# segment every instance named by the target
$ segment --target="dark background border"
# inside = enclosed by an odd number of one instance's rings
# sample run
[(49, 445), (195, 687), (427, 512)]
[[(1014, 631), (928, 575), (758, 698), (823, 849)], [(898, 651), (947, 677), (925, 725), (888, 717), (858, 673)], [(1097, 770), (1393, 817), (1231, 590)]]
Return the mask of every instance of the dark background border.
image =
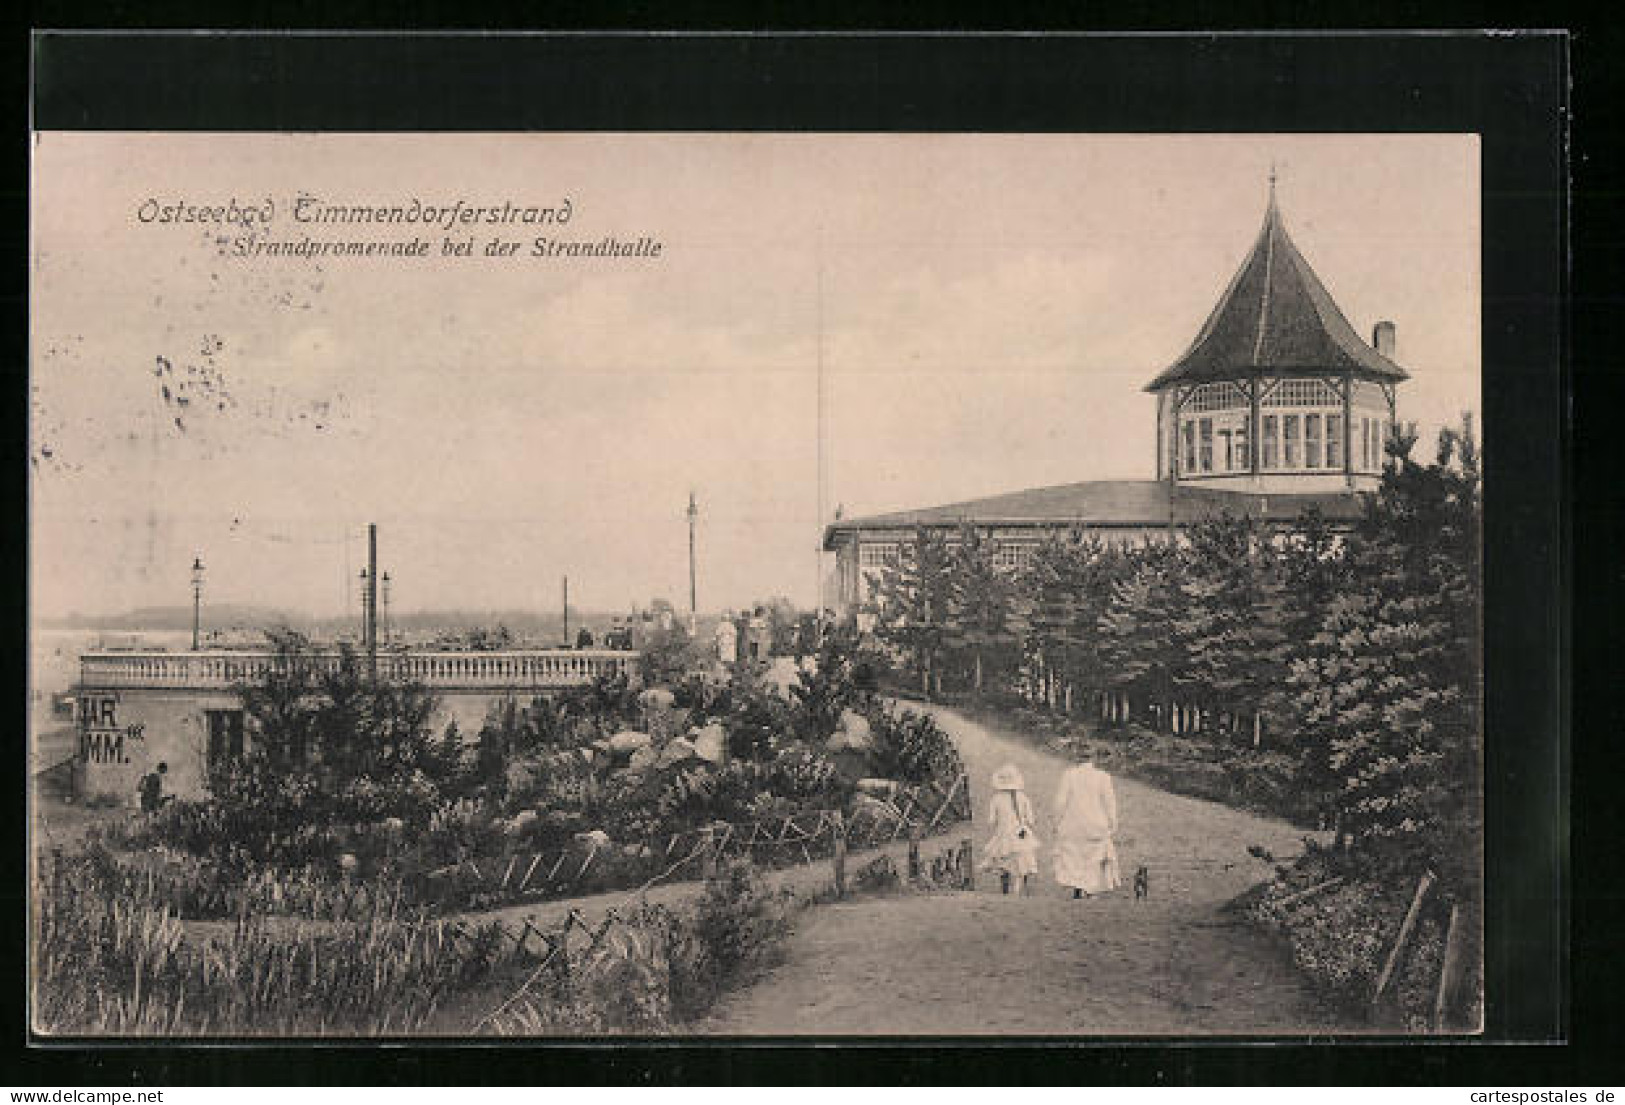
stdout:
[[(1484, 420), (1486, 452), (1489, 1039), (1613, 1038), (1608, 1018), (1571, 1022), (1568, 1012), (1568, 465), (1570, 418), (1566, 372), (1568, 40), (1558, 35), (1336, 35), (1036, 37), (756, 36), (342, 37), (316, 33), (291, 36), (43, 35), (33, 42), (33, 125), (40, 129), (323, 130), (1340, 131), (1476, 132), (1483, 136)], [(1041, 1057), (1008, 1047), (864, 1046), (834, 1054), (797, 1047), (582, 1048), (565, 1046), (381, 1052), (338, 1048), (178, 1048), (29, 1049), (16, 1071), (41, 1084), (338, 1081), (801, 1081), (1235, 1081), (1574, 1082), (1573, 1050), (1343, 1042), (1325, 1048), (1212, 1045), (1049, 1047)], [(26, 347), (7, 362), (10, 426), (3, 462), (9, 506), (26, 504)], [(23, 545), (8, 558), (16, 568), (12, 621), (25, 641)], [(1574, 835), (1618, 841), (1612, 809)], [(1574, 934), (1607, 947), (1617, 916)], [(4, 887), (9, 916), (21, 918), (20, 877)], [(22, 188), (6, 188), (6, 214), (25, 215)], [(24, 218), (5, 220), (7, 245), (22, 245)], [(25, 303), (26, 275), (4, 295), (15, 312)], [(1578, 991), (1599, 980), (1592, 961), (1572, 981)], [(22, 925), (7, 949), (20, 968)]]

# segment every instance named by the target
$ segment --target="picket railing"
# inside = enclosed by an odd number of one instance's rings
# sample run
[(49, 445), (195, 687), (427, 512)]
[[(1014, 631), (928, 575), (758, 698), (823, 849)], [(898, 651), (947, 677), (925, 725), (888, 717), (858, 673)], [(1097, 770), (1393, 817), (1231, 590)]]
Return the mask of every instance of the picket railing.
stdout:
[[(665, 907), (642, 900), (643, 892), (694, 863), (706, 874), (713, 873), (724, 857), (758, 857), (761, 851), (787, 847), (798, 850), (807, 863), (813, 862), (816, 844), (828, 842), (834, 862), (834, 890), (843, 896), (848, 888), (845, 870), (850, 823), (842, 811), (818, 810), (769, 821), (721, 823), (671, 837), (663, 858), (678, 855), (676, 863), (626, 896), (618, 906), (607, 908), (598, 926), (588, 925), (579, 908), (571, 908), (553, 931), (528, 915), (517, 930), (500, 919), (492, 922), (511, 944), (510, 954), (536, 961), (518, 988), (476, 1023), (475, 1031), (525, 1029), (525, 999), (544, 978), (554, 985), (579, 983), (616, 957), (605, 948), (610, 935), (619, 928), (635, 938), (636, 923), (623, 918), (621, 910), (637, 905), (646, 921), (650, 911), (671, 916)], [(960, 774), (937, 805), (921, 805), (916, 794), (909, 806), (930, 813), (911, 822), (903, 810), (889, 829), (889, 840), (909, 831), (908, 881), (917, 886), (964, 889), (972, 887), (972, 850), (969, 838), (944, 850), (927, 864), (920, 860), (921, 829), (954, 823), (971, 815), (967, 778)], [(885, 852), (855, 873), (858, 887), (903, 879)], [(454, 922), (451, 931), (457, 939), (470, 938), (464, 923)], [(502, 876), (505, 885), (516, 864), (511, 860)], [(534, 868), (540, 857), (531, 857), (530, 866)], [(874, 873), (884, 866), (884, 878)]]
[(428, 875), (421, 896), (447, 904), (462, 890), (477, 890), (494, 903), (537, 901), (707, 877), (726, 859), (745, 858), (758, 867), (773, 869), (830, 859), (840, 847), (862, 849), (925, 836), (971, 817), (967, 779), (960, 774), (946, 787), (899, 787), (898, 800), (872, 799), (851, 812), (823, 809), (752, 822), (720, 822), (668, 836), (663, 842), (626, 845), (590, 843), (549, 851), (514, 851), (494, 861), (468, 860)]
[[(436, 691), (512, 691), (543, 690), (590, 684), (598, 678), (633, 674), (637, 653), (622, 650), (518, 649), (485, 652), (412, 649), (379, 651), (375, 663), (379, 678), (416, 682)], [(273, 670), (285, 670), (288, 660), (267, 649), (240, 649), (172, 653), (158, 650), (89, 651), (80, 655), (80, 687), (92, 690), (230, 690), (243, 683), (260, 680)], [(298, 659), (314, 677), (336, 673), (344, 661), (339, 652), (320, 651)]]

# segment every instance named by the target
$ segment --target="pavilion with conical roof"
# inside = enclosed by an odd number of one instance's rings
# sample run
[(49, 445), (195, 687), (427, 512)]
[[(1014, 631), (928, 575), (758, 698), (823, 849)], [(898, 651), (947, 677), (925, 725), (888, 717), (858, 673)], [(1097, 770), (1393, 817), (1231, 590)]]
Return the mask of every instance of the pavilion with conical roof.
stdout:
[(996, 543), (998, 563), (1018, 569), (1041, 541), (1054, 533), (1081, 532), (1119, 543), (1167, 538), (1201, 519), (1222, 513), (1250, 516), (1267, 529), (1288, 527), (1309, 507), (1335, 526), (1349, 526), (1361, 513), (1356, 491), (1375, 488), (1380, 479), (1386, 443), (1396, 419), (1396, 388), (1409, 375), (1395, 361), (1395, 326), (1377, 321), (1370, 344), (1361, 339), (1289, 236), (1276, 197), (1272, 170), (1268, 203), (1258, 238), (1187, 350), (1145, 387), (1157, 397), (1156, 479), (1092, 481), (1023, 490), (976, 500), (858, 518), (837, 518), (824, 531), (823, 549), (836, 554), (832, 605), (845, 610), (865, 603), (874, 575), (922, 527), (944, 531), (951, 539), (967, 523)]
[(1408, 375), (1394, 360), (1395, 328), (1391, 322), (1377, 322), (1370, 345), (1359, 337), (1289, 236), (1276, 201), (1272, 174), (1269, 204), (1255, 244), (1187, 351), (1145, 388), (1158, 396), (1158, 480), (1262, 493), (1319, 492), (1374, 486), (1382, 467), (1383, 443), (1396, 415), (1395, 386)]

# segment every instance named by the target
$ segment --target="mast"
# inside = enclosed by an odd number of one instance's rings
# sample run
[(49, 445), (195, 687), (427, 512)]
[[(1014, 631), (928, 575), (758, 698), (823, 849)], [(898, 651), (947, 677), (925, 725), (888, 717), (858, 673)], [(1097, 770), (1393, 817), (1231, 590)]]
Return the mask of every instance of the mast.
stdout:
[(696, 535), (697, 506), (694, 492), (690, 490), (687, 512), (689, 531), (690, 616), (689, 621), (689, 633), (691, 637), (695, 634), (697, 618), (697, 580), (695, 547)]

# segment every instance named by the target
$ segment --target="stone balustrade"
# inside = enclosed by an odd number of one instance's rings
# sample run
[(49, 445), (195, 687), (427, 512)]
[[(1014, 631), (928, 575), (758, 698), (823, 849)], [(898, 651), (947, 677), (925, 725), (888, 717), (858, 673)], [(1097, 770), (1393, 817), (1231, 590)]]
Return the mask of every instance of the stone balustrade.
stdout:
[[(376, 659), (379, 678), (417, 682), (434, 691), (536, 691), (587, 684), (602, 676), (634, 673), (635, 651), (538, 649), (479, 652), (407, 650), (380, 651)], [(80, 656), (80, 687), (99, 690), (144, 689), (225, 690), (263, 678), (277, 657), (269, 650), (213, 650), (182, 652), (120, 650), (88, 652)], [(309, 654), (308, 661), (317, 673), (336, 671), (342, 659), (337, 651)]]

